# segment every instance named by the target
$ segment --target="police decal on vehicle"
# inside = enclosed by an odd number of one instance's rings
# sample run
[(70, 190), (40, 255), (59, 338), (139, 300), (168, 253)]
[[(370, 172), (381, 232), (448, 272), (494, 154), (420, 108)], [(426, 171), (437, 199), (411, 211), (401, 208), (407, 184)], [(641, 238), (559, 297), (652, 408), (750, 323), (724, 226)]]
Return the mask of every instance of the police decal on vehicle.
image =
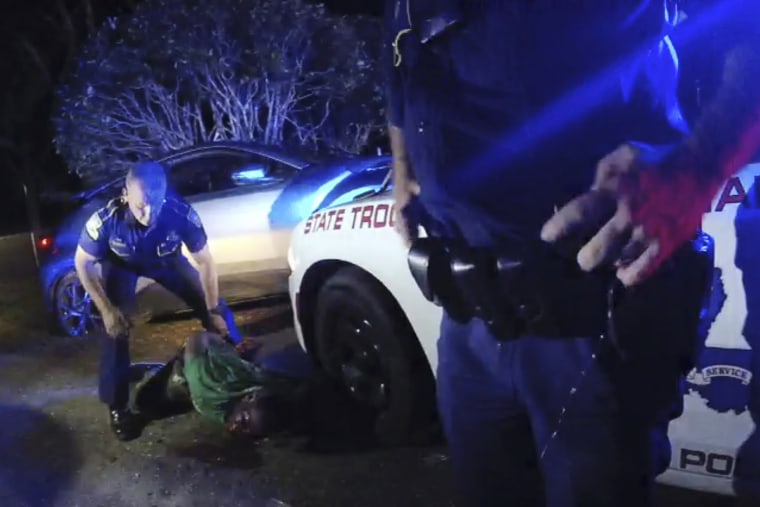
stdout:
[(345, 208), (333, 209), (312, 214), (306, 221), (304, 225), (304, 234), (326, 231), (336, 231), (346, 229), (376, 229), (394, 226), (394, 205), (386, 203), (377, 203)]
[(678, 469), (688, 472), (729, 478), (734, 475), (736, 459), (732, 453), (720, 452), (713, 450), (709, 451), (695, 448), (681, 448), (678, 453), (677, 457), (678, 461)]

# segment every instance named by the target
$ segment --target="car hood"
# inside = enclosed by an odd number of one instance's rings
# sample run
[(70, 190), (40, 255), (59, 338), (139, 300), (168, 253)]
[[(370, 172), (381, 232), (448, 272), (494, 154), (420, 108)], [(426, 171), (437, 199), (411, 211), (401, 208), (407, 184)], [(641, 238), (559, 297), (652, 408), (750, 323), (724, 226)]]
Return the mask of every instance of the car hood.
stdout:
[(330, 190), (341, 178), (345, 173), (357, 174), (378, 169), (386, 169), (392, 159), (388, 156), (374, 156), (370, 157), (360, 157), (345, 159), (325, 165), (317, 165), (296, 174), (274, 203), (269, 214), (269, 220), (273, 227), (292, 227), (312, 213)]

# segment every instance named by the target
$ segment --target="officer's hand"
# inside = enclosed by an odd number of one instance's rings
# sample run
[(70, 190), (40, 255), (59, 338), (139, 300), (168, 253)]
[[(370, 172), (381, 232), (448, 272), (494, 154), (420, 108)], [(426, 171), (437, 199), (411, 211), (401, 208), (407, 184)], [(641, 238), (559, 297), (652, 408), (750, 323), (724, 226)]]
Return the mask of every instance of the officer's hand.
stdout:
[(211, 314), (210, 318), (210, 322), (213, 328), (213, 330), (222, 336), (228, 336), (229, 332), (226, 321), (222, 316), (215, 314)]
[(106, 332), (110, 337), (115, 338), (121, 337), (127, 334), (131, 328), (131, 324), (122, 311), (117, 308), (113, 307), (105, 311), (102, 316)]
[(595, 181), (590, 191), (573, 200), (561, 209), (544, 225), (541, 235), (543, 240), (559, 244), (568, 239), (593, 237), (578, 251), (577, 260), (582, 270), (589, 271), (605, 264), (614, 265), (619, 279), (626, 286), (634, 285), (644, 280), (653, 272), (680, 246), (693, 237), (701, 222), (702, 215), (709, 205), (714, 193), (713, 187), (699, 183), (689, 165), (652, 148), (641, 146), (624, 145), (599, 161)]
[(410, 224), (403, 213), (404, 208), (420, 193), (420, 188), (416, 181), (411, 180), (407, 180), (402, 184), (395, 184), (393, 192), (394, 202), (394, 217), (395, 229), (401, 236), (405, 246), (409, 247), (412, 241), (417, 238), (418, 231), (417, 224)]
[(260, 349), (262, 347), (262, 343), (253, 337), (246, 337), (239, 343), (235, 347), (236, 351), (241, 354), (242, 354)]

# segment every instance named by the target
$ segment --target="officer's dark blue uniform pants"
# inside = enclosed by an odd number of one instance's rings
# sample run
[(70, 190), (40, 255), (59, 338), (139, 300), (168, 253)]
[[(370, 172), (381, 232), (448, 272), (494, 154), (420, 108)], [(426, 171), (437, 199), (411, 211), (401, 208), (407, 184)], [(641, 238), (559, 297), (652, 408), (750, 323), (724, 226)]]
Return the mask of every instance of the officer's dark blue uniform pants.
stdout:
[[(106, 295), (113, 304), (126, 313), (134, 311), (136, 296), (136, 282), (139, 277), (146, 277), (152, 279), (183, 300), (195, 313), (200, 319), (205, 328), (210, 329), (210, 316), (207, 310), (204, 293), (198, 272), (183, 256), (176, 261), (162, 268), (138, 272), (131, 268), (114, 263), (104, 264), (102, 274)], [(119, 409), (126, 407), (129, 395), (129, 384), (130, 358), (128, 336), (113, 338), (106, 335), (103, 338), (99, 368), (99, 394), (101, 401), (112, 408)], [(219, 300), (223, 308), (231, 339), (238, 343), (241, 338), (234, 322), (234, 317), (224, 301)]]
[[(640, 507), (649, 505), (654, 471), (652, 444), (658, 424), (661, 436), (663, 416), (679, 394), (680, 368), (672, 360), (657, 360), (657, 351), (653, 351), (652, 357), (623, 366), (615, 363), (610, 347), (602, 347), (593, 366), (591, 357), (599, 340), (586, 338), (570, 339), (527, 337), (501, 343), (494, 339), (480, 320), (461, 325), (444, 316), (438, 345), (439, 359), (437, 378), (439, 407), (462, 504), (467, 507), (497, 506), (602, 507)], [(567, 408), (562, 424), (556, 427), (563, 406)], [(548, 448), (542, 461), (537, 457), (548, 441)], [(580, 371), (589, 366), (583, 382), (579, 384)], [(576, 385), (578, 391), (569, 402), (569, 390)]]

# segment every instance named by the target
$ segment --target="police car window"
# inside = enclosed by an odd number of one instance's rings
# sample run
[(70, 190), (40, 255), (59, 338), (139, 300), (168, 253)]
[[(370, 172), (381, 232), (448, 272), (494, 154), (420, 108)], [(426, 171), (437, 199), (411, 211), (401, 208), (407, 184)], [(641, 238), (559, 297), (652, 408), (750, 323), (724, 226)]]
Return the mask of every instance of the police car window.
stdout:
[(213, 191), (223, 191), (242, 187), (263, 186), (285, 181), (294, 175), (297, 169), (267, 157), (256, 155), (251, 155), (222, 161), (216, 165), (210, 175)]
[(205, 160), (199, 158), (185, 161), (171, 166), (168, 172), (168, 186), (179, 195), (185, 197), (206, 193), (211, 191), (211, 184), (207, 164)]
[(274, 183), (288, 179), (295, 173), (297, 169), (269, 158), (254, 154), (216, 154), (202, 156), (175, 164), (169, 169), (169, 186), (180, 195), (185, 197), (255, 185), (261, 185)]

